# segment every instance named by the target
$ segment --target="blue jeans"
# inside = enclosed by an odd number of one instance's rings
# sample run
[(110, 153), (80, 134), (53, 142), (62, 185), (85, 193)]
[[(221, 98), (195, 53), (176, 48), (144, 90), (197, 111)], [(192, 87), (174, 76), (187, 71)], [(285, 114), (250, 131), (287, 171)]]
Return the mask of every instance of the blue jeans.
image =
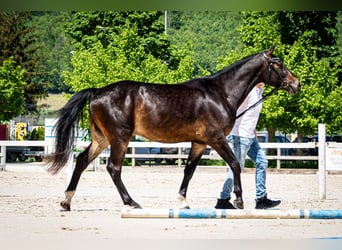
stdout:
[[(241, 170), (243, 170), (247, 154), (256, 165), (255, 181), (256, 185), (256, 198), (258, 199), (264, 197), (266, 194), (266, 170), (268, 165), (268, 161), (264, 152), (261, 148), (256, 138), (247, 138), (236, 136), (229, 135), (227, 138), (228, 142), (234, 153), (236, 157), (239, 162)], [(233, 185), (234, 181), (233, 176), (233, 172), (229, 168), (228, 174), (224, 183), (220, 196), (221, 199), (226, 199), (231, 197), (231, 193), (233, 190)]]

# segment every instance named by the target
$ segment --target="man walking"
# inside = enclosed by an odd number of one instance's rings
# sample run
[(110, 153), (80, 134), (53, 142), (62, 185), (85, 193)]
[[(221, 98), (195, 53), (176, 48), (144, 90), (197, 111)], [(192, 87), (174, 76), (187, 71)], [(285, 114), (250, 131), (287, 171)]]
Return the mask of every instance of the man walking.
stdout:
[[(256, 209), (265, 209), (274, 207), (280, 204), (281, 200), (271, 200), (267, 198), (266, 187), (266, 170), (268, 165), (268, 161), (263, 150), (261, 148), (256, 137), (255, 130), (262, 106), (262, 102), (249, 110), (248, 108), (262, 99), (264, 83), (260, 83), (255, 86), (246, 98), (237, 111), (237, 115), (238, 115), (247, 110), (243, 115), (236, 120), (233, 128), (230, 134), (227, 138), (229, 144), (238, 160), (242, 171), (244, 166), (247, 154), (256, 165), (255, 182), (256, 180)], [(233, 205), (230, 201), (234, 181), (232, 171), (229, 169), (227, 177), (225, 180), (224, 184), (215, 208), (220, 209), (233, 209), (237, 208), (242, 209), (244, 208), (244, 204), (242, 200), (241, 201), (235, 200)]]

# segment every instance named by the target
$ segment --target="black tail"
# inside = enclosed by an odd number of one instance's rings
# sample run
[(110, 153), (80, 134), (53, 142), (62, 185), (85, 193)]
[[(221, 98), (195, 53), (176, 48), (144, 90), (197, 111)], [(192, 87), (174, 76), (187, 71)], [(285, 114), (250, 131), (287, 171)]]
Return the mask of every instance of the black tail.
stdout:
[(48, 164), (50, 165), (47, 170), (51, 173), (54, 174), (58, 173), (67, 163), (70, 155), (72, 153), (74, 137), (75, 130), (75, 126), (78, 122), (83, 109), (92, 96), (96, 93), (97, 89), (95, 88), (90, 88), (81, 91), (75, 94), (61, 110), (59, 111), (58, 120), (54, 128), (56, 136), (55, 143), (55, 152), (51, 154), (48, 158)]

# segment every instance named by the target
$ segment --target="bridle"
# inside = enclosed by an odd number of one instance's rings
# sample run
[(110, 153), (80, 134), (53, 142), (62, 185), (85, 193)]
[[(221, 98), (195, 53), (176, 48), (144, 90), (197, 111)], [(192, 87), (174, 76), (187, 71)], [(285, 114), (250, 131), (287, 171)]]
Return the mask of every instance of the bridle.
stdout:
[(274, 63), (280, 63), (280, 59), (275, 57), (273, 58), (269, 58), (264, 51), (262, 54), (266, 60), (268, 64), (268, 81), (264, 84), (269, 85), (271, 78), (271, 74), (273, 70), (278, 76), (280, 80), (281, 79), (282, 79), (279, 87), (277, 87), (273, 88), (271, 92), (270, 92), (264, 96), (259, 100), (255, 103), (242, 112), (237, 116), (236, 115), (236, 119), (240, 118), (243, 115), (249, 110), (253, 108), (265, 100), (270, 96), (278, 91), (278, 90), (283, 89), (283, 88), (288, 86), (288, 82), (284, 79), (283, 80), (282, 78), (279, 72), (273, 66)]
[(276, 57), (272, 58), (269, 58), (266, 54), (264, 51), (262, 54), (263, 56), (266, 60), (268, 64), (268, 80), (266, 84), (270, 84), (269, 83), (271, 79), (271, 74), (273, 70), (281, 80), (281, 82), (280, 86), (275, 89), (281, 89), (288, 86), (288, 83), (286, 79), (282, 79), (282, 77), (279, 72), (279, 71), (274, 68), (273, 65), (275, 63), (280, 63), (281, 61), (280, 59)]

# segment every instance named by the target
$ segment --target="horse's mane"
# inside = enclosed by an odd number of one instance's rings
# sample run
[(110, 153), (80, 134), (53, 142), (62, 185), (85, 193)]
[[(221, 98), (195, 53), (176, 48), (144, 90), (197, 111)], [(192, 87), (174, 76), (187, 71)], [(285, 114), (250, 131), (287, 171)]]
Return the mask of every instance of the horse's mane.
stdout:
[(210, 76), (210, 77), (214, 78), (218, 76), (226, 73), (235, 69), (236, 68), (238, 68), (257, 55), (259, 54), (254, 54), (252, 55), (246, 56), (246, 57), (241, 59), (230, 65), (224, 68)]

